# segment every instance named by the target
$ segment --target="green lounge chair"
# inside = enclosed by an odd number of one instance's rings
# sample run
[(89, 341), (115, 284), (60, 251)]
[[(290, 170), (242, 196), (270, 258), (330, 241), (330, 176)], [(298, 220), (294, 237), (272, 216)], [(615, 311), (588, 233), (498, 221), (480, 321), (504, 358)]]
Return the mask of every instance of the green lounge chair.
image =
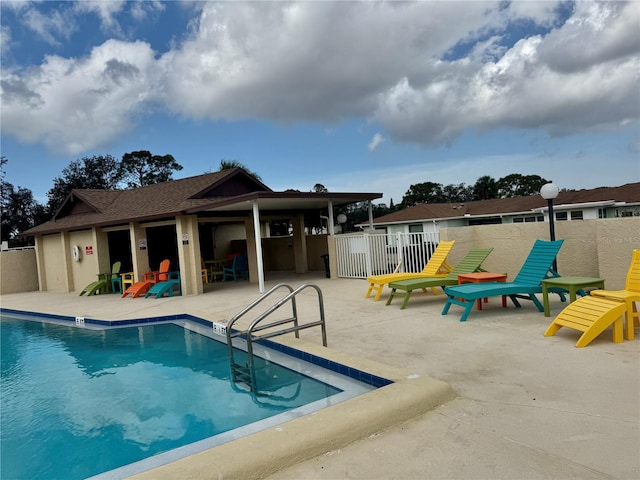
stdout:
[(396, 272), (388, 274), (375, 275), (367, 278), (369, 286), (364, 298), (369, 298), (370, 294), (375, 291), (374, 301), (378, 301), (385, 285), (391, 282), (415, 278), (444, 278), (453, 268), (446, 260), (454, 245), (455, 240), (452, 241), (441, 241), (438, 245), (421, 272)]
[(436, 278), (417, 278), (395, 281), (388, 285), (392, 289), (385, 305), (390, 305), (392, 300), (396, 296), (402, 296), (404, 299), (400, 309), (405, 309), (413, 291), (417, 289), (421, 289), (426, 293), (429, 287), (434, 293), (438, 293), (435, 287), (442, 287), (443, 291), (445, 286), (458, 284), (458, 275), (461, 274), (475, 272), (481, 270), (481, 265), (488, 255), (492, 252), (493, 248), (488, 248), (484, 249), (476, 249), (470, 250), (458, 264), (446, 277)]
[(119, 275), (122, 262), (118, 261), (113, 264), (111, 273), (102, 273), (98, 274), (98, 280), (89, 284), (81, 291), (79, 295), (81, 296), (86, 294), (87, 296), (94, 295), (97, 293), (106, 293), (110, 291), (111, 285), (111, 279), (115, 276)]
[[(488, 297), (505, 295), (509, 296), (516, 307), (521, 308), (517, 298), (531, 300), (541, 313), (545, 310), (543, 306), (535, 296), (536, 293), (542, 293), (542, 287), (541, 282), (546, 278), (559, 276), (552, 268), (553, 261), (562, 246), (563, 240), (551, 241), (536, 240), (527, 258), (513, 282), (505, 282), (475, 283), (446, 287), (444, 292), (449, 296), (442, 312), (446, 316), (452, 304), (458, 305), (464, 308), (460, 321), (466, 321), (475, 302), (479, 299)], [(559, 293), (564, 300), (563, 294), (557, 288), (554, 292)]]

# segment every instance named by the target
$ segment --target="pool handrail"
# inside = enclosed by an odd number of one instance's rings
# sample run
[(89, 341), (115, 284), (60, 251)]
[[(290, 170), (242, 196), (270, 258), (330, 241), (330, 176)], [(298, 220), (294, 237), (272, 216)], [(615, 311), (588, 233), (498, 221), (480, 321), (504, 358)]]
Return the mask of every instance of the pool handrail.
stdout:
[[(317, 285), (310, 283), (304, 284), (295, 289), (287, 284), (279, 283), (254, 301), (237, 314), (228, 322), (226, 332), (232, 376), (235, 382), (239, 372), (243, 376), (249, 376), (249, 386), (252, 391), (256, 391), (255, 375), (253, 357), (253, 342), (288, 333), (294, 333), (299, 339), (299, 331), (303, 329), (320, 326), (322, 331), (323, 346), (327, 346), (326, 326), (322, 293)], [(303, 325), (299, 325), (295, 298), (298, 293), (308, 288), (314, 288), (318, 295), (320, 319)], [(277, 290), (284, 287), (288, 289), (289, 293), (256, 318), (246, 330), (233, 331), (233, 326), (236, 321)], [(232, 338), (245, 336), (247, 344), (247, 354), (248, 358), (246, 368), (234, 362)], [(292, 302), (292, 317), (259, 326), (257, 325), (288, 301)], [(293, 322), (293, 326), (258, 336), (254, 336), (254, 332), (271, 328)]]

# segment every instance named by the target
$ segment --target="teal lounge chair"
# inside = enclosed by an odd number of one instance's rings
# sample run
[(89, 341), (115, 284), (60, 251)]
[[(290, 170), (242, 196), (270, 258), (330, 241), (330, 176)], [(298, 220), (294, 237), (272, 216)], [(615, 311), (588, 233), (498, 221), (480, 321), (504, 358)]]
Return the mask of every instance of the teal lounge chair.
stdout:
[(166, 292), (170, 298), (173, 296), (174, 285), (178, 287), (178, 294), (182, 296), (180, 272), (168, 272), (168, 279), (165, 281), (161, 281), (152, 285), (147, 293), (146, 292), (145, 298), (152, 296), (156, 296), (156, 299), (161, 298)]
[(98, 280), (89, 284), (81, 291), (79, 295), (81, 296), (86, 294), (87, 296), (94, 295), (97, 293), (106, 293), (110, 291), (111, 285), (111, 281), (113, 277), (119, 276), (121, 266), (121, 262), (118, 261), (113, 264), (111, 273), (102, 273), (98, 274)]
[[(466, 321), (475, 302), (479, 299), (488, 297), (505, 295), (509, 296), (516, 307), (521, 308), (517, 298), (531, 300), (541, 313), (545, 310), (534, 294), (543, 292), (541, 282), (546, 278), (560, 276), (551, 268), (564, 240), (550, 241), (536, 240), (525, 262), (513, 282), (505, 282), (475, 283), (446, 287), (444, 292), (449, 296), (442, 312), (446, 316), (452, 304), (458, 305), (464, 308), (460, 321)], [(559, 294), (564, 298), (560, 291), (554, 290)]]
[(417, 289), (421, 289), (426, 293), (429, 287), (436, 295), (438, 293), (435, 287), (440, 287), (444, 290), (444, 286), (454, 285), (458, 285), (458, 275), (461, 274), (479, 271), (483, 262), (492, 251), (492, 248), (470, 250), (458, 264), (447, 276), (439, 278), (417, 278), (395, 281), (388, 285), (392, 289), (385, 305), (390, 305), (392, 300), (396, 296), (400, 296), (404, 298), (401, 309), (405, 309), (413, 291)]

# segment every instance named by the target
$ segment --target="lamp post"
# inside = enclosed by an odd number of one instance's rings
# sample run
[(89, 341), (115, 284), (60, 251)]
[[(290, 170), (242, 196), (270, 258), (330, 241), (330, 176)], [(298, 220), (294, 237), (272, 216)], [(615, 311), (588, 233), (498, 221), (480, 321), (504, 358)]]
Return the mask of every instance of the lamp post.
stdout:
[[(553, 200), (558, 197), (559, 191), (558, 186), (552, 183), (548, 183), (543, 185), (540, 191), (540, 195), (547, 201), (548, 205), (549, 218), (550, 240), (555, 241), (554, 217), (553, 206)], [(554, 271), (558, 272), (557, 261), (554, 257), (553, 266)]]
[(344, 224), (345, 224), (347, 220), (347, 216), (344, 214), (342, 213), (337, 216), (337, 221), (341, 228), (341, 232), (339, 233), (344, 233)]

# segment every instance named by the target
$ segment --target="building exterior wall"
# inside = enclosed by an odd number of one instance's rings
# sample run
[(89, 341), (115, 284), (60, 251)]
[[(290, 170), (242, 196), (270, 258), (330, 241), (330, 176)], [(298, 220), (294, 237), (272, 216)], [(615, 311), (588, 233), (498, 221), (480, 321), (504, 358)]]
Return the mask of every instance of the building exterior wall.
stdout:
[[(606, 279), (606, 289), (620, 289), (624, 287), (632, 250), (640, 248), (640, 217), (606, 219), (565, 222), (556, 222), (556, 238), (566, 240), (558, 256), (558, 269), (563, 276), (592, 276)], [(41, 265), (46, 287), (39, 286), (43, 291), (62, 292), (77, 291), (96, 278), (98, 259), (93, 256), (83, 255), (81, 262), (73, 262), (71, 252), (65, 252), (63, 248), (65, 241), (60, 234), (38, 237), (37, 250), (13, 251), (3, 251), (0, 255), (1, 295), (38, 290), (38, 277), (35, 267), (36, 255), (46, 259), (46, 265)], [(537, 238), (545, 240), (549, 238), (549, 223), (529, 223), (475, 226), (466, 228), (452, 228), (440, 230), (440, 240), (457, 240), (449, 258), (454, 265), (472, 248), (494, 247), (493, 251), (483, 264), (484, 270), (507, 273), (513, 280)], [(324, 261), (320, 256), (329, 252), (332, 277), (336, 279), (335, 238), (327, 235), (309, 235), (307, 239), (307, 253), (310, 272), (324, 270)], [(290, 251), (289, 237), (263, 239), (266, 270), (294, 270), (293, 255)], [(93, 239), (91, 230), (80, 232), (71, 232), (67, 242), (70, 246), (77, 243), (83, 250)], [(67, 270), (73, 273), (73, 289), (67, 289), (68, 277)]]
[(23, 292), (38, 291), (38, 284), (36, 254), (35, 249), (22, 249), (20, 250), (8, 250), (0, 252), (0, 295)]
[[(623, 289), (633, 249), (640, 249), (640, 217), (625, 218), (575, 221), (555, 223), (555, 235), (557, 239), (565, 239), (557, 259), (559, 273), (564, 276), (585, 276), (606, 278), (606, 289)], [(450, 257), (453, 264), (460, 260), (469, 249), (494, 247), (493, 251), (483, 264), (483, 268), (488, 271), (507, 273), (511, 280), (517, 274), (536, 239), (549, 240), (549, 223), (529, 223), (485, 225), (441, 230), (440, 234), (441, 240), (457, 240)]]
[[(99, 265), (99, 258), (97, 246), (94, 243), (93, 231), (90, 229), (72, 232), (68, 234), (70, 246), (78, 245), (80, 252), (80, 256), (79, 261), (74, 261), (71, 252), (69, 252), (71, 261), (68, 263), (72, 266), (69, 278), (70, 291), (75, 291), (80, 292), (86, 285), (97, 280), (97, 272), (101, 272)], [(87, 247), (90, 247), (92, 254), (86, 255)]]
[[(264, 267), (266, 271), (294, 271), (295, 265), (293, 254), (293, 242), (292, 237), (271, 237), (262, 239), (264, 263)], [(309, 271), (321, 271), (325, 269), (324, 261), (321, 256), (327, 253), (327, 235), (306, 235), (307, 262)]]

